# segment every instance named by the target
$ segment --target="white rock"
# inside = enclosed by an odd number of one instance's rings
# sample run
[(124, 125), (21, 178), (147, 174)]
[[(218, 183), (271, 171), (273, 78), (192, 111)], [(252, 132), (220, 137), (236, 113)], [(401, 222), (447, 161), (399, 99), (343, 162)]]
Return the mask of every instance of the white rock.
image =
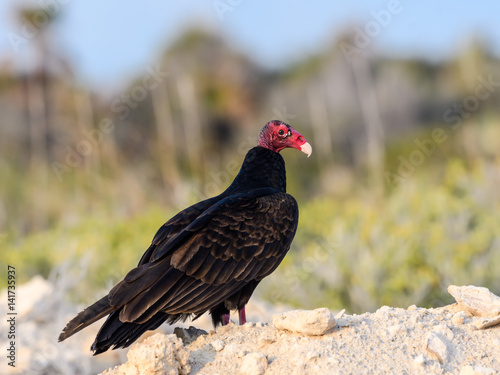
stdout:
[(478, 329), (483, 329), (491, 327), (500, 324), (500, 314), (499, 316), (491, 318), (486, 317), (478, 318), (474, 319), (472, 323), (473, 326)]
[(407, 329), (404, 324), (395, 324), (397, 325), (393, 325), (387, 328), (388, 335), (391, 337), (398, 335), (404, 335), (407, 333)]
[(453, 340), (454, 336), (454, 334), (452, 330), (445, 325), (441, 324), (442, 325), (435, 326), (433, 330), (433, 332), (440, 333), (450, 341)]
[(262, 353), (254, 352), (255, 353), (250, 353), (245, 356), (243, 360), (242, 364), (240, 368), (240, 373), (244, 375), (262, 375), (266, 370), (268, 365), (268, 361), (266, 356)]
[(447, 341), (440, 333), (431, 332), (426, 335), (425, 342), (426, 350), (431, 354), (438, 360), (441, 365), (447, 360), (449, 354), (449, 350), (448, 346)]
[(308, 361), (312, 359), (320, 357), (320, 354), (316, 351), (312, 350), (314, 351), (311, 351), (307, 352), (305, 357), (306, 359), (306, 361)]
[(382, 306), (376, 311), (385, 312), (392, 312), (393, 308), (389, 306), (385, 305), (383, 306)]
[(460, 375), (492, 375), (497, 374), (497, 371), (491, 368), (476, 366), (463, 366), (460, 371)]
[(272, 322), (275, 328), (282, 329), (309, 335), (322, 335), (335, 326), (336, 323), (333, 314), (326, 308), (319, 308), (315, 310), (297, 310), (291, 311), (278, 315), (273, 315)]
[(492, 347), (499, 349), (500, 349), (500, 338), (492, 340)]
[(414, 358), (414, 364), (418, 367), (424, 367), (426, 362), (425, 358), (423, 354), (421, 354)]
[(336, 357), (335, 356), (331, 356), (327, 358), (326, 359), (327, 363), (331, 365), (332, 366), (336, 366), (340, 365), (341, 361)]
[(142, 375), (165, 374), (171, 375), (188, 374), (191, 369), (188, 363), (189, 353), (184, 347), (181, 340), (173, 334), (167, 335), (158, 333), (145, 339), (143, 342), (133, 345), (127, 354), (128, 362), (112, 369), (104, 371), (101, 375)]
[(456, 301), (468, 311), (477, 316), (486, 317), (494, 317), (500, 315), (500, 297), (499, 297), (492, 293), (487, 288), (472, 286), (462, 286), (460, 287), (452, 285), (448, 286), (448, 291), (456, 300)]
[(466, 317), (467, 319), (467, 315), (465, 312), (461, 311), (453, 315), (453, 316), (451, 320), (454, 325), (458, 326), (464, 324)]
[(234, 342), (232, 342), (227, 344), (226, 344), (224, 348), (224, 355), (228, 355), (229, 356), (235, 354), (237, 354), (241, 349), (240, 345)]
[(337, 313), (334, 318), (337, 319), (338, 319), (342, 318), (346, 310), (344, 309), (343, 309)]
[(225, 345), (223, 341), (221, 340), (214, 340), (211, 344), (215, 351), (219, 352), (219, 351), (223, 350)]

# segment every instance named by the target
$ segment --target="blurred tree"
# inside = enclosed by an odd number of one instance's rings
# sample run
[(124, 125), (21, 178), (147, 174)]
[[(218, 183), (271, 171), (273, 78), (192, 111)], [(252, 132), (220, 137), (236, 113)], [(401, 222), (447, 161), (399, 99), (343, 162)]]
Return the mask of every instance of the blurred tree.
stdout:
[[(31, 48), (33, 55), (32, 65), (25, 74), (25, 100), (30, 143), (30, 169), (32, 174), (37, 176), (37, 183), (41, 189), (47, 189), (48, 181), (49, 152), (48, 145), (50, 114), (49, 88), (50, 84), (49, 62), (51, 37), (50, 36), (50, 27), (55, 19), (55, 14), (46, 12), (41, 8), (28, 8), (18, 9), (18, 19), (21, 24), (28, 25), (33, 29), (32, 37), (29, 41), (27, 48)], [(32, 209), (32, 220), (35, 227), (44, 227), (47, 223), (47, 210), (44, 206), (44, 201), (34, 198)], [(40, 15), (45, 16), (44, 20), (39, 19)]]
[[(185, 31), (143, 74), (150, 74), (151, 69), (162, 73), (159, 84), (147, 90), (141, 86), (145, 76), (139, 75), (112, 98), (106, 99), (75, 84), (70, 64), (57, 52), (53, 29), (56, 15), (37, 9), (19, 9), (20, 23), (35, 23), (42, 13), (48, 17), (24, 47), (27, 56), (21, 80), (9, 66), (0, 82), (0, 107), (3, 112), (0, 142), (11, 156), (4, 165), (21, 189), (0, 185), (7, 211), (14, 212), (9, 223), (30, 230), (47, 226), (52, 221), (72, 216), (65, 201), (69, 200), (87, 209), (107, 209), (126, 214), (135, 213), (150, 201), (182, 206), (190, 201), (220, 192), (234, 175), (245, 151), (255, 145), (255, 126), (276, 117), (297, 126), (314, 145), (316, 164), (289, 156), (301, 173), (289, 175), (290, 187), (308, 196), (315, 194), (350, 194), (355, 181), (373, 191), (380, 191), (384, 169), (395, 170), (398, 163), (416, 148), (415, 137), (428, 137), (427, 133), (436, 127), (445, 128), (450, 139), (425, 158), (421, 171), (434, 167), (433, 162), (453, 156), (465, 157), (469, 160), (486, 155), (491, 159), (499, 156), (498, 117), (500, 61), (475, 42), (455, 59), (439, 63), (422, 60), (383, 57), (370, 52), (369, 59), (357, 65), (345, 57), (340, 46), (343, 41), (353, 39), (348, 35), (334, 38), (329, 46), (278, 71), (267, 71), (238, 51), (217, 33), (197, 28)], [(463, 115), (454, 113), (455, 122), (445, 121), (444, 114), (469, 100), (472, 104), (476, 86), (491, 80), (488, 99), (479, 101), (478, 108)], [(88, 134), (95, 134), (104, 119), (112, 120), (112, 131), (89, 140)], [(144, 97), (130, 105), (123, 100), (141, 88), (145, 93)], [(62, 177), (51, 174), (51, 162), (58, 162), (65, 168)], [(13, 170), (27, 167), (29, 172), (16, 174)], [(126, 108), (116, 112), (116, 100)]]

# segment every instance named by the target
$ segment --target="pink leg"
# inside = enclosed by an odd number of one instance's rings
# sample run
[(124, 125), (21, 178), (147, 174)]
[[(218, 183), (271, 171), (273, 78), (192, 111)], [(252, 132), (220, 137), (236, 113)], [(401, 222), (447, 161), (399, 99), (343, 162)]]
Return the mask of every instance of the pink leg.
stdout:
[(246, 318), (245, 307), (244, 307), (239, 310), (239, 323), (240, 325), (244, 325), (246, 322)]
[(224, 326), (229, 324), (230, 320), (230, 315), (229, 313), (227, 314), (223, 314), (222, 317), (222, 325)]

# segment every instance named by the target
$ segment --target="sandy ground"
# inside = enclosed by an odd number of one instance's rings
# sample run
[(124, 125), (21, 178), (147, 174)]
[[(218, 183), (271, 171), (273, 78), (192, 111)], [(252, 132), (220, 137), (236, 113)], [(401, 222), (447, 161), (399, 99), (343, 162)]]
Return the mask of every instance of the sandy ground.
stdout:
[[(126, 365), (102, 374), (112, 375), (125, 374), (189, 373), (201, 374), (399, 374), (496, 374), (500, 368), (500, 328), (477, 329), (472, 318), (455, 305), (437, 309), (427, 309), (412, 307), (405, 309), (382, 307), (374, 313), (359, 315), (342, 315), (337, 318), (335, 326), (322, 335), (309, 335), (276, 328), (271, 324), (248, 323), (243, 326), (229, 325), (207, 335), (201, 335), (193, 342), (184, 346), (175, 335), (159, 335), (151, 337), (144, 343), (133, 349), (141, 351), (141, 355), (133, 357)], [(178, 344), (176, 351), (180, 356), (169, 361), (162, 359), (162, 349), (167, 347), (167, 352), (173, 349), (172, 343)], [(170, 363), (168, 367), (155, 366), (152, 357), (161, 358), (160, 364)], [(167, 346), (157, 345), (167, 341)]]
[[(269, 305), (256, 301), (248, 306), (250, 322), (242, 326), (231, 324), (216, 331), (210, 330), (209, 319), (196, 321), (192, 324), (207, 331), (177, 329), (177, 335), (171, 333), (173, 327), (165, 326), (164, 333), (153, 333), (129, 350), (116, 350), (94, 358), (88, 349), (100, 324), (89, 328), (62, 343), (57, 343), (57, 336), (68, 318), (72, 317), (79, 307), (65, 305), (57, 297), (54, 286), (40, 277), (17, 289), (20, 297), (25, 296), (24, 304), (18, 304), (16, 348), (16, 368), (8, 366), (4, 355), (1, 373), (24, 374), (95, 374), (109, 368), (104, 374), (385, 374), (500, 374), (500, 299), (483, 289), (474, 287), (455, 289), (453, 294), (459, 302), (442, 308), (427, 309), (411, 306), (405, 309), (384, 306), (372, 313), (353, 315), (320, 309), (314, 311), (276, 312)], [(1, 336), (2, 349), (9, 346), (5, 335)], [(8, 330), (6, 319), (2, 319), (2, 330)], [(7, 298), (4, 290), (1, 299)], [(8, 311), (1, 310), (4, 317)]]

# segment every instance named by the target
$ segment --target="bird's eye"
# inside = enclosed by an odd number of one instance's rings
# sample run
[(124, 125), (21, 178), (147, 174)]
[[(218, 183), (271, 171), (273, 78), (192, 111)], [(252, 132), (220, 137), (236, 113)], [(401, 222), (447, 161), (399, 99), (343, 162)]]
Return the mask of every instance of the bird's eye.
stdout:
[(284, 130), (282, 129), (281, 128), (278, 132), (279, 135), (283, 135), (284, 134)]

